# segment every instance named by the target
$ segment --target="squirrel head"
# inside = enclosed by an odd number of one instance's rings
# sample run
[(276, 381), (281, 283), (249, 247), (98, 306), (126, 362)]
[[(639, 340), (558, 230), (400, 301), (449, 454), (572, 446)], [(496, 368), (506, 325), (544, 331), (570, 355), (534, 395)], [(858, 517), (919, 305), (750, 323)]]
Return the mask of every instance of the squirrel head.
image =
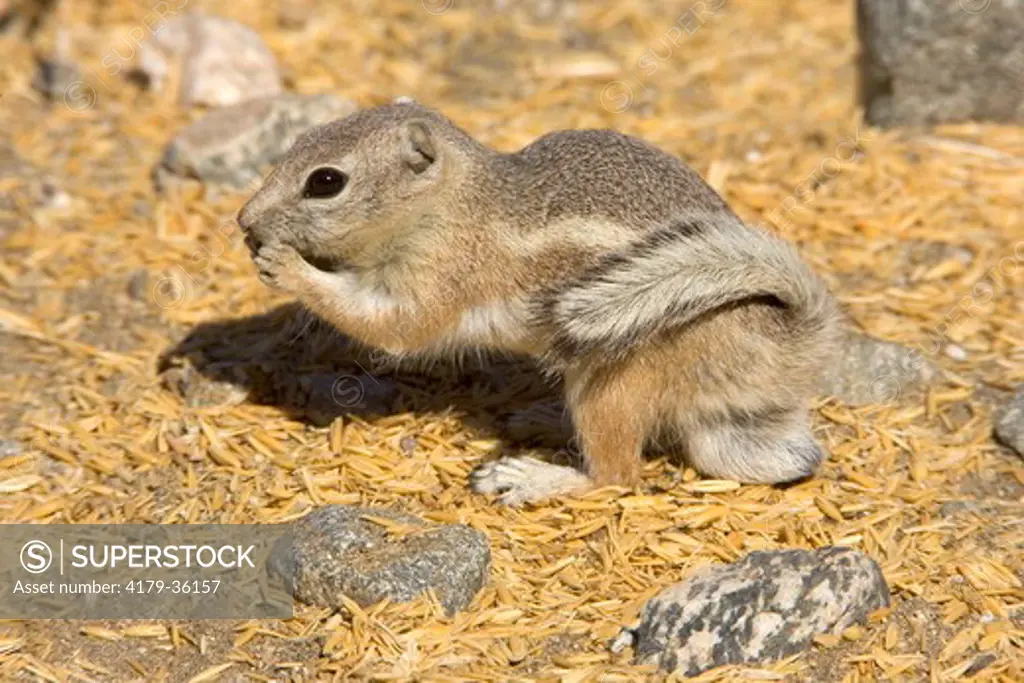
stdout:
[(441, 114), (403, 98), (391, 104), (361, 111), (346, 118), (305, 132), (237, 217), (251, 247), (274, 241), (290, 245), (312, 263), (330, 269), (331, 263), (354, 258), (427, 221), (446, 201), (446, 188), (458, 186), (462, 175), (470, 172), (474, 156), (486, 151)]

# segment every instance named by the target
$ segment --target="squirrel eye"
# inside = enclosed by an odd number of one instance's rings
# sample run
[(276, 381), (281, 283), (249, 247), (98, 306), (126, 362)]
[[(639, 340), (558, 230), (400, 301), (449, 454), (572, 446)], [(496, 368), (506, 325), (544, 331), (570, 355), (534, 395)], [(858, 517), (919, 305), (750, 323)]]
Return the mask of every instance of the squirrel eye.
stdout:
[(348, 179), (344, 173), (334, 168), (321, 168), (312, 172), (308, 178), (303, 193), (304, 198), (328, 198), (336, 196), (344, 189)]

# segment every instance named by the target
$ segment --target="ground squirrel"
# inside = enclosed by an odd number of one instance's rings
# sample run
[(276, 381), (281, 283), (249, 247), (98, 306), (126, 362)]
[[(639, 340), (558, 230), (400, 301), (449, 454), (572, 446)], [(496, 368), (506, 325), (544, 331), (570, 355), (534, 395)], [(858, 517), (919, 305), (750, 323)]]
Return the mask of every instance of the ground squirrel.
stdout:
[(439, 113), (407, 100), (359, 112), (305, 134), (238, 215), (263, 282), (289, 292), (342, 332), (369, 345), (400, 354), (442, 354), (470, 347), (528, 354), (563, 379), (567, 407), (585, 460), (585, 472), (525, 457), (501, 459), (481, 466), (471, 476), (472, 487), (511, 505), (603, 485), (633, 486), (638, 481), (646, 445), (676, 446), (703, 475), (749, 482), (788, 482), (811, 474), (825, 455), (810, 431), (807, 406), (816, 379), (836, 345), (837, 309), (827, 289), (786, 242), (743, 223), (712, 188), (682, 162), (640, 140), (606, 129), (548, 133), (517, 153), (499, 153), (479, 143)]

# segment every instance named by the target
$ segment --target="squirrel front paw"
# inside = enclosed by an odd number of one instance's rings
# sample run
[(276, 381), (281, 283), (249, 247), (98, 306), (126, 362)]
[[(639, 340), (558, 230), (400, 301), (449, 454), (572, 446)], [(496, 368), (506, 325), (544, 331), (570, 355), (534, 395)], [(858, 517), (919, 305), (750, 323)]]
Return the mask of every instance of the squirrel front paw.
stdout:
[(290, 292), (295, 292), (300, 290), (305, 282), (305, 271), (311, 267), (293, 247), (279, 243), (269, 243), (260, 246), (253, 257), (253, 261), (258, 270), (260, 280), (269, 287)]

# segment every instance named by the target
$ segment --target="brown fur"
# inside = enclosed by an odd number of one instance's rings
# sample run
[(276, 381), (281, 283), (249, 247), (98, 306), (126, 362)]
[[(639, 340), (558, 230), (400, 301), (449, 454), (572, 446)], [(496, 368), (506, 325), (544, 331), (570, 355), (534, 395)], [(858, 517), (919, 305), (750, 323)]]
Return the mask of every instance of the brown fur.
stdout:
[[(641, 141), (610, 131), (564, 131), (544, 136), (518, 153), (502, 154), (480, 145), (441, 115), (411, 102), (367, 110), (307, 134), (238, 216), (265, 282), (287, 290), (340, 330), (368, 344), (401, 354), (437, 354), (477, 347), (527, 353), (564, 378), (567, 402), (593, 483), (631, 486), (638, 481), (643, 447), (656, 439), (679, 445), (702, 473), (746, 481), (785, 482), (810, 474), (823, 456), (807, 425), (806, 404), (814, 378), (835, 343), (835, 305), (822, 284), (782, 241), (744, 225), (700, 177), (679, 161)], [(564, 486), (530, 484), (542, 465), (513, 468), (508, 462), (478, 472), (477, 489), (504, 493), (505, 502), (521, 502), (582, 487), (581, 480), (564, 473)], [(304, 198), (303, 188), (312, 171), (325, 167), (339, 169), (350, 177), (344, 191), (334, 198)]]

